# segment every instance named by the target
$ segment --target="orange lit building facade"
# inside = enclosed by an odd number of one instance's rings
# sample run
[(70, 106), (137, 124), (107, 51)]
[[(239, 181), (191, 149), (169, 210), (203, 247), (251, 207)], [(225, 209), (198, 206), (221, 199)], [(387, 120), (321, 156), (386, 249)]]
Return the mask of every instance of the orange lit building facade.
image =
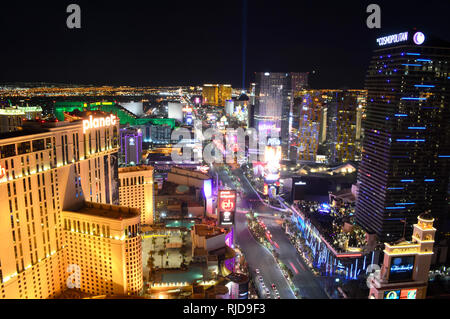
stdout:
[(132, 207), (140, 209), (140, 222), (144, 225), (151, 225), (154, 221), (154, 195), (153, 188), (154, 190), (153, 177), (153, 167), (149, 166), (133, 166), (127, 167), (119, 168), (119, 201), (122, 206)]
[(225, 106), (225, 101), (232, 99), (232, 89), (231, 85), (223, 84), (204, 84), (202, 90), (202, 96), (203, 104), (207, 105), (218, 106)]
[(64, 228), (68, 245), (66, 254), (67, 264), (80, 266), (78, 274), (74, 268), (70, 270), (76, 275), (71, 278), (73, 283), (79, 282), (79, 289), (84, 292), (96, 295), (116, 295), (139, 294), (143, 287), (142, 253), (140, 231), (140, 214), (139, 209), (120, 206), (85, 202), (79, 208), (72, 211), (63, 211)]
[[(20, 131), (0, 134), (0, 200), (3, 204), (0, 209), (0, 298), (54, 298), (67, 288), (67, 279), (70, 274), (67, 270), (70, 260), (68, 253), (75, 243), (64, 233), (63, 211), (69, 211), (86, 201), (117, 205), (119, 201), (118, 186), (117, 154), (119, 146), (119, 124), (87, 129), (83, 128), (83, 121), (73, 122), (26, 122)], [(92, 251), (96, 256), (95, 239), (91, 242), (88, 238), (85, 242), (95, 246)], [(99, 289), (99, 293), (107, 293)]]

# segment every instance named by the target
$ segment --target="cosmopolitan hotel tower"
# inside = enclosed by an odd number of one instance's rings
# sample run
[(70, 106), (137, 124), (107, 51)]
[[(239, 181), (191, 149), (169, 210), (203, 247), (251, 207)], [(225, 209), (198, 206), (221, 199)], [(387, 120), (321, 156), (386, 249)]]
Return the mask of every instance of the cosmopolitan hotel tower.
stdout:
[(390, 36), (377, 39), (378, 44), (370, 64), (366, 79), (368, 94), (362, 157), (358, 178), (360, 184), (356, 210), (357, 222), (370, 231), (376, 233), (381, 241), (390, 241), (411, 235), (413, 224), (418, 215), (427, 211), (436, 218), (437, 231), (444, 230), (447, 211), (446, 195), (449, 180), (450, 140), (449, 94), (450, 62), (450, 44), (418, 31), (413, 30)]
[(138, 235), (140, 226), (138, 210), (119, 206), (117, 157), (119, 145), (119, 123), (113, 115), (89, 113), (87, 121), (81, 119), (71, 122), (52, 122), (30, 121), (24, 123), (22, 130), (0, 134), (0, 200), (3, 204), (0, 208), (0, 298), (54, 298), (67, 289), (69, 281), (82, 291), (96, 295), (119, 295), (135, 293), (142, 288), (142, 268), (140, 239)]

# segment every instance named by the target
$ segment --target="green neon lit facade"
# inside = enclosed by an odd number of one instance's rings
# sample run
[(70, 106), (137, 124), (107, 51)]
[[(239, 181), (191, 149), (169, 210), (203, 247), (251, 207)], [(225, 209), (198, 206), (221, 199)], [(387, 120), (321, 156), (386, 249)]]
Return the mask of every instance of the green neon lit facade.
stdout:
[(97, 102), (93, 103), (75, 102), (55, 102), (55, 114), (56, 118), (60, 121), (64, 121), (64, 112), (71, 112), (75, 110), (84, 111), (89, 111), (100, 110), (105, 112), (112, 113), (119, 117), (120, 121), (120, 124), (139, 125), (153, 124), (156, 125), (169, 125), (173, 130), (176, 125), (175, 119), (161, 118), (138, 118), (133, 114), (124, 108), (119, 105), (112, 102)]

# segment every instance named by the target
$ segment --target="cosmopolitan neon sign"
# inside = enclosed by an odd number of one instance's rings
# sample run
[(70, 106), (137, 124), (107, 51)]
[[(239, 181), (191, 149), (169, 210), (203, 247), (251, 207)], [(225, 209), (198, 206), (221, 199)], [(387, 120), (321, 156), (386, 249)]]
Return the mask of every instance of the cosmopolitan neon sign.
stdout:
[(111, 114), (111, 115), (107, 117), (93, 118), (91, 114), (89, 117), (89, 120), (83, 120), (83, 133), (86, 133), (86, 131), (93, 128), (106, 127), (113, 125), (117, 125), (116, 124), (117, 117), (115, 115)]
[(407, 41), (408, 39), (408, 32), (403, 32), (401, 33), (400, 33), (383, 37), (379, 38), (376, 40), (379, 46), (383, 46), (389, 44)]

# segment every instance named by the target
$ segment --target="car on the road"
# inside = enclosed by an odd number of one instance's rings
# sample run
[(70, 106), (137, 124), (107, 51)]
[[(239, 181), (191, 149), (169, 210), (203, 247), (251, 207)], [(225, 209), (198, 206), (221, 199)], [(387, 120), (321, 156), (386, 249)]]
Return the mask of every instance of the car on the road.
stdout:
[(260, 275), (258, 274), (260, 274), (260, 270), (258, 268), (256, 269), (255, 270), (256, 274)]
[(277, 290), (277, 288), (275, 284), (273, 283), (271, 286), (273, 290)]
[(276, 299), (281, 299), (281, 298), (278, 291), (275, 291), (275, 295)]

